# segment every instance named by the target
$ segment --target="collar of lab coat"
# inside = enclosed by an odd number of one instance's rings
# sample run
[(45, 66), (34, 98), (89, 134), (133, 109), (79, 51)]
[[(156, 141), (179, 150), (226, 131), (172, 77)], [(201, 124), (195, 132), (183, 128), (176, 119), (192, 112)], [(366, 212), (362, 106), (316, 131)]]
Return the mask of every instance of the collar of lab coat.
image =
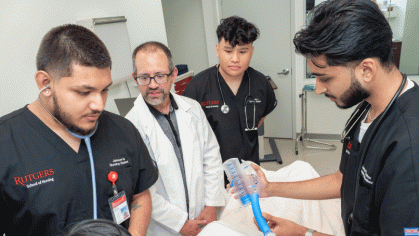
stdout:
[[(134, 104), (134, 108), (135, 107), (135, 105), (140, 112), (140, 114), (135, 118), (143, 120), (141, 123), (144, 128), (145, 132), (147, 135), (151, 135), (151, 134), (158, 124), (153, 115), (149, 109), (143, 97), (141, 95), (135, 100)], [(179, 95), (171, 93), (171, 97), (175, 99), (176, 104), (177, 104), (179, 109), (176, 109), (176, 118), (177, 116), (178, 118), (178, 113), (182, 119), (185, 119), (186, 123), (189, 125), (191, 121), (191, 117), (190, 115), (186, 115), (191, 108), (191, 105), (182, 99), (181, 99)], [(180, 134), (183, 130), (184, 131), (179, 124), (179, 123), (183, 123), (177, 118)], [(181, 139), (182, 141), (182, 136)]]
[[(135, 117), (136, 120), (142, 120), (134, 123), (141, 123), (143, 130), (147, 137), (143, 137), (150, 145), (152, 149), (150, 154), (157, 163), (165, 160), (162, 159), (169, 158), (162, 152), (167, 152), (172, 157), (176, 158), (173, 148), (167, 149), (167, 145), (172, 145), (162, 130), (160, 126), (148, 107), (141, 94), (134, 102), (134, 107), (138, 112)], [(192, 137), (194, 137), (192, 129), (194, 129), (192, 122), (192, 115), (188, 113), (192, 106), (178, 95), (172, 94), (179, 108), (176, 111), (176, 118), (179, 129), (179, 134), (182, 145), (182, 150), (183, 154), (186, 179), (189, 191), (192, 177), (193, 155), (193, 145), (188, 145), (193, 143)], [(170, 184), (172, 179), (165, 177), (168, 175), (159, 175), (161, 176), (168, 194), (172, 201), (172, 197), (175, 198), (171, 193), (178, 192), (179, 188), (175, 189), (177, 187)]]

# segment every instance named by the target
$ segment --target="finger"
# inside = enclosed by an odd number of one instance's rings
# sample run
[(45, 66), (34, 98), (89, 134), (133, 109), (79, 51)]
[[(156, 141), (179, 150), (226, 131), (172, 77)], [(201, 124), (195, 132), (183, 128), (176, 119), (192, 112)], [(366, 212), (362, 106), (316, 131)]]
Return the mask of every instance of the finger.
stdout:
[(266, 221), (272, 221), (273, 220), (273, 216), (265, 212), (263, 212), (262, 215), (263, 219), (264, 217)]
[(256, 171), (260, 170), (260, 166), (257, 165), (253, 163), (250, 163), (250, 164), (255, 171)]
[(207, 221), (205, 220), (194, 220), (196, 224), (201, 225), (206, 225), (207, 223)]

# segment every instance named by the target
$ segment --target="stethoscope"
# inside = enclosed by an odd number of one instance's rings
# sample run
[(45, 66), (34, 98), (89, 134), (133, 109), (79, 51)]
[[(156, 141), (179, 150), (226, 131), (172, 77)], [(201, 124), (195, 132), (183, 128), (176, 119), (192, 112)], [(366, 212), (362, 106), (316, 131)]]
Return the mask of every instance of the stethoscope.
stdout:
[(92, 181), (93, 201), (93, 219), (97, 219), (97, 190), (95, 176), (95, 172), (94, 163), (91, 145), (90, 138), (96, 131), (98, 126), (98, 122), (96, 122), (95, 128), (90, 134), (86, 135), (80, 135), (72, 132), (53, 115), (46, 107), (43, 103), (40, 97), (40, 95), (44, 90), (49, 88), (49, 83), (47, 86), (40, 90), (38, 97), (38, 99), (40, 103), (47, 112), (60, 124), (73, 136), (80, 139), (84, 139), (85, 143), (87, 147), (90, 161), (91, 172), (92, 176)]
[[(361, 171), (367, 152), (371, 144), (373, 139), (378, 131), (378, 129), (382, 123), (388, 112), (394, 104), (397, 99), (400, 95), (406, 83), (407, 79), (406, 74), (403, 74), (403, 79), (401, 84), (397, 91), (381, 115), (374, 121), (378, 124), (374, 126), (372, 131), (369, 136), (368, 140), (364, 141), (366, 142), (361, 154), (358, 166), (356, 181), (355, 196), (355, 201), (352, 213), (350, 214), (352, 215), (355, 209), (355, 205), (357, 201), (357, 196)], [(341, 142), (345, 142), (345, 140), (349, 140), (351, 137), (347, 136), (358, 121), (364, 115), (366, 111), (369, 111), (371, 105), (364, 101), (358, 108), (354, 114), (348, 121), (345, 126), (345, 128), (342, 133), (342, 137)], [(354, 118), (356, 120), (353, 122)], [(348, 218), (351, 219), (351, 216)]]
[[(244, 105), (245, 115), (246, 126), (245, 131), (252, 131), (257, 130), (257, 127), (255, 125), (256, 104), (256, 103), (252, 97), (251, 98), (250, 80), (250, 76), (247, 70), (246, 69), (246, 73), (248, 74), (248, 80), (249, 88), (248, 95), (246, 96)], [(221, 107), (221, 111), (222, 113), (227, 114), (230, 110), (229, 106), (225, 103), (225, 98), (224, 100), (223, 94), (220, 83), (219, 75), (219, 65), (216, 66), (217, 70), (217, 80), (219, 87), (220, 92), (222, 97), (223, 103), (223, 104)], [(253, 117), (253, 125), (251, 128), (248, 126), (247, 111), (247, 104), (249, 100), (249, 103), (253, 103), (253, 112), (254, 110)]]

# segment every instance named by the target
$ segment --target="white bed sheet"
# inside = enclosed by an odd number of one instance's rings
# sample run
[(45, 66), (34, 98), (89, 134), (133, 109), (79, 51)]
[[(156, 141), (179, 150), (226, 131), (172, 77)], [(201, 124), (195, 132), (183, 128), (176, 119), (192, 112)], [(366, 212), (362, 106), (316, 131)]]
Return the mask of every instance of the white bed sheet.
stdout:
[[(341, 215), (340, 199), (324, 200), (300, 200), (277, 197), (261, 198), (260, 201), (261, 210), (275, 216), (281, 217), (290, 220), (306, 227), (314, 229), (320, 232), (338, 236), (345, 235)], [(213, 222), (204, 227), (199, 236), (221, 235), (242, 236), (247, 235), (251, 236), (264, 235), (258, 229), (253, 220), (253, 213), (250, 204), (244, 208), (238, 199), (234, 199), (233, 194), (229, 194), (229, 199), (226, 206), (219, 212), (218, 221)], [(280, 182), (299, 181), (319, 177), (319, 175), (310, 164), (302, 161), (296, 161), (290, 165), (275, 171), (271, 171), (263, 170), (266, 176), (269, 181)]]

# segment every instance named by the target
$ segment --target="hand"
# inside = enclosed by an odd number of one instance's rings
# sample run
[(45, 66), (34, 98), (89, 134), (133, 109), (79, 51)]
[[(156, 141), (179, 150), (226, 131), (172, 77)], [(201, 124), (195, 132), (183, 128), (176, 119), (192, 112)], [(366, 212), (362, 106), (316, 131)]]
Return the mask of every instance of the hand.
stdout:
[(257, 164), (250, 163), (251, 167), (256, 171), (259, 181), (260, 189), (261, 193), (260, 191), (259, 197), (264, 198), (271, 196), (267, 193), (269, 183), (265, 175), (260, 167), (261, 166), (255, 165)]
[(217, 220), (216, 211), (216, 207), (210, 206), (206, 206), (200, 214), (196, 219), (197, 220), (205, 220), (206, 222), (206, 224), (208, 224), (212, 222)]
[(265, 219), (267, 221), (268, 225), (271, 230), (275, 235), (288, 236), (303, 235), (307, 232), (308, 228), (299, 225), (291, 221), (282, 218), (276, 217), (264, 212), (262, 215)]
[(179, 233), (184, 236), (195, 236), (199, 234), (201, 230), (200, 227), (202, 225), (207, 225), (206, 220), (187, 220), (183, 226)]
[[(270, 197), (270, 196), (267, 191), (269, 182), (267, 180), (265, 175), (260, 167), (260, 166), (257, 165), (253, 163), (250, 163), (251, 167), (256, 171), (259, 181), (260, 188), (260, 192), (259, 197), (262, 198)], [(235, 193), (234, 188), (230, 188), (232, 189), (231, 192), (233, 194)], [(236, 195), (233, 196), (235, 197), (233, 198), (238, 199), (238, 196)], [(230, 183), (226, 185), (227, 189), (230, 185)], [(227, 191), (229, 190), (228, 188)]]

